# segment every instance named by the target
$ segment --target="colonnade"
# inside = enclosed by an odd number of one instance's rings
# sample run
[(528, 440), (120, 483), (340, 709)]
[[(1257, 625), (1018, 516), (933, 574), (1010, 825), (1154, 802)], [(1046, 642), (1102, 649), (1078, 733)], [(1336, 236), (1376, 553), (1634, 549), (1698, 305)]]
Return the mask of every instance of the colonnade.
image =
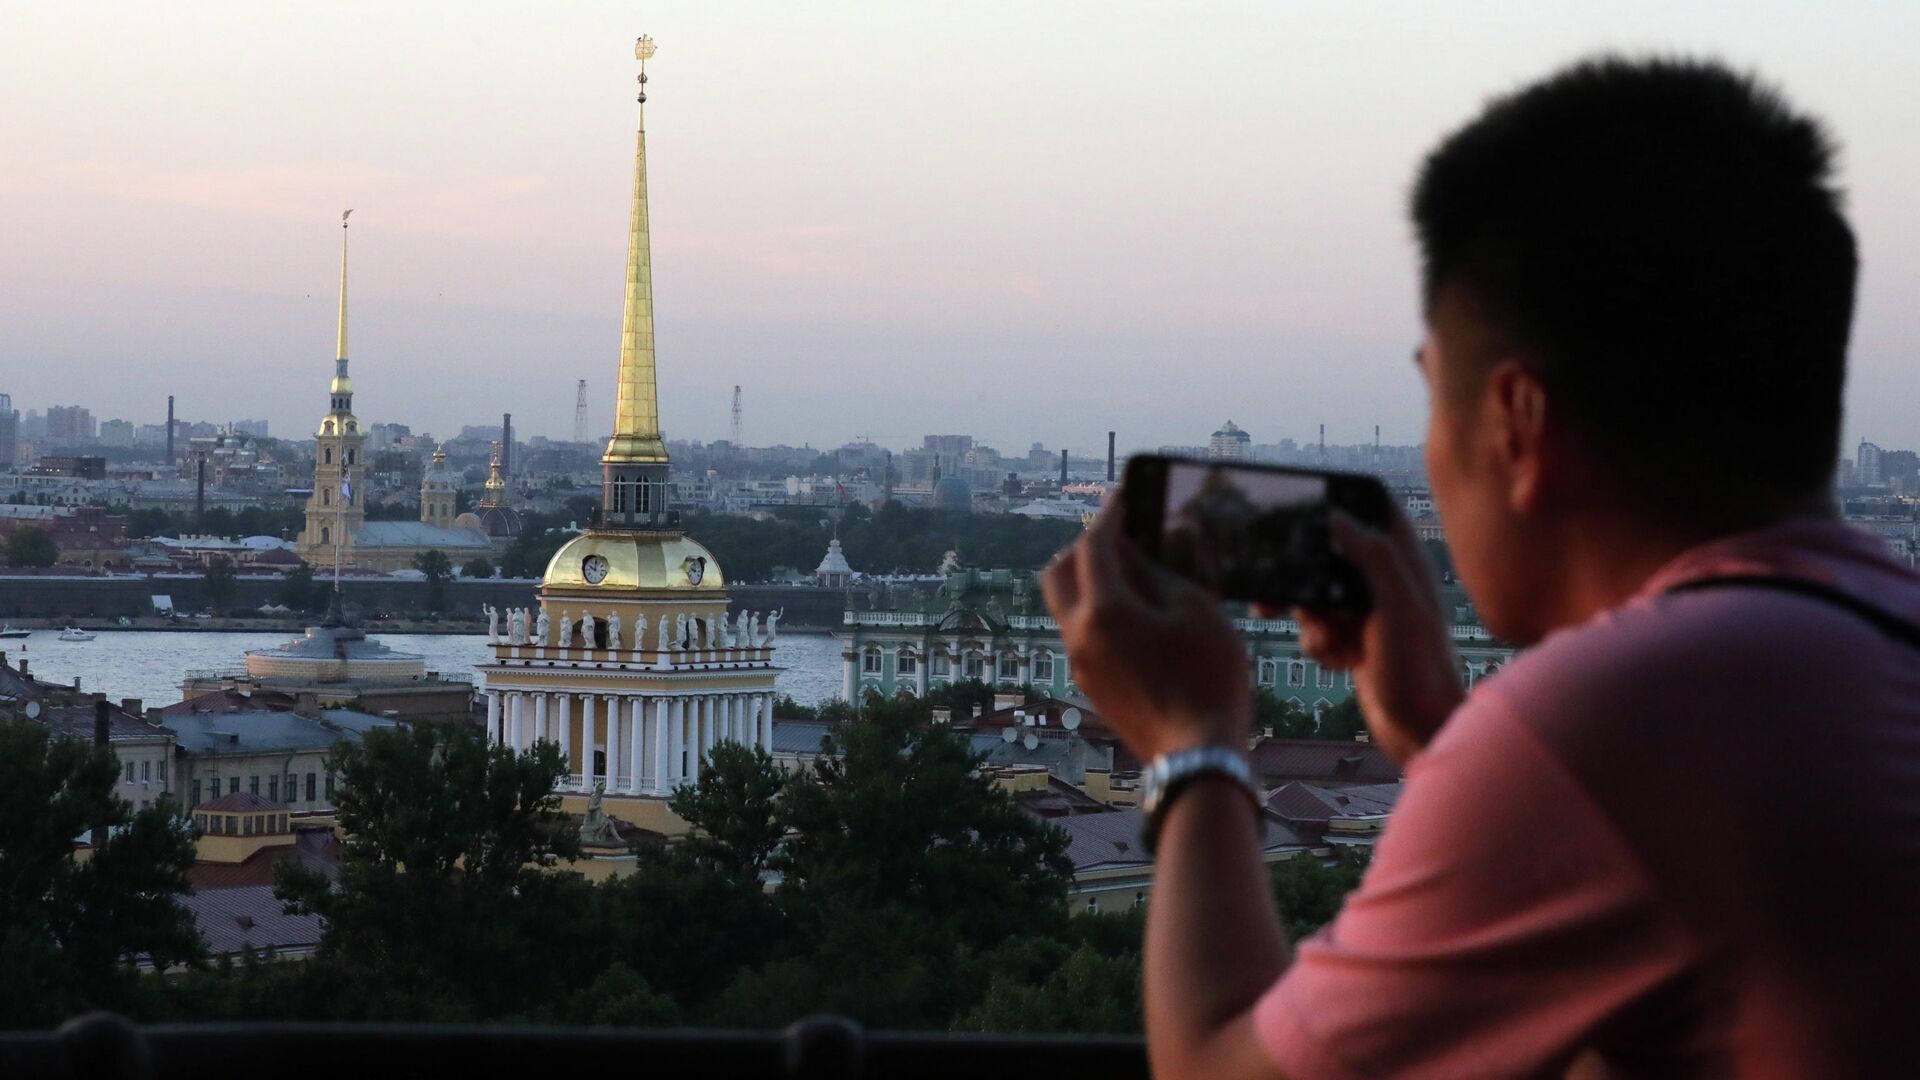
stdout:
[(489, 741), (525, 750), (538, 740), (559, 742), (569, 770), (561, 786), (585, 791), (601, 780), (609, 794), (668, 795), (676, 786), (697, 782), (708, 752), (722, 740), (757, 746), (772, 752), (772, 715), (774, 695), (772, 691), (653, 694), (614, 694), (504, 690), (486, 691)]

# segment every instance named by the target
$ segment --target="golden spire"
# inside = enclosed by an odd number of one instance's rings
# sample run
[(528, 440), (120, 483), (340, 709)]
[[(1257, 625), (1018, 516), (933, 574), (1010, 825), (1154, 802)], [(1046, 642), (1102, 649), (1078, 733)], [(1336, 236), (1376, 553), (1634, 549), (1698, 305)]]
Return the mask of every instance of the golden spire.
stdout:
[(665, 463), (668, 459), (659, 424), (654, 338), (644, 121), (647, 76), (644, 62), (656, 52), (652, 38), (643, 36), (636, 43), (635, 56), (641, 63), (639, 102), (640, 107), (629, 240), (626, 287), (614, 432), (602, 461), (608, 463)]
[(506, 504), (506, 485), (501, 473), (502, 455), (502, 444), (496, 440), (490, 447), (490, 470), (481, 504), (489, 506), (502, 506)]
[(342, 248), (337, 347), (336, 372), (331, 388), (332, 394), (351, 394), (351, 385), (347, 374), (348, 352), (347, 325), (347, 258), (348, 254), (347, 237), (348, 218), (353, 211), (349, 209), (342, 214)]

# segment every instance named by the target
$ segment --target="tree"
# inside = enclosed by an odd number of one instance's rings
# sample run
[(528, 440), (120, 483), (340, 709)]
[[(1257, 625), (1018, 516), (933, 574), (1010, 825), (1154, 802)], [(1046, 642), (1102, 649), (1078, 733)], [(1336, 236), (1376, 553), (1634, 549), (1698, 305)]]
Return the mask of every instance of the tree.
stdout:
[(460, 570), (461, 576), (467, 578), (487, 579), (492, 577), (494, 573), (494, 567), (491, 561), (484, 555), (476, 555), (465, 563)]
[[(177, 901), (189, 889), (185, 873), (194, 860), (194, 845), (185, 825), (167, 799), (136, 812), (114, 793), (120, 766), (111, 751), (76, 739), (52, 737), (46, 728), (33, 722), (0, 721), (0, 972), (0, 1027), (46, 1027), (91, 1008), (124, 1008), (137, 985), (127, 961), (144, 956), (161, 968), (203, 962), (203, 946), (191, 916)], [(74, 858), (73, 840), (98, 824), (110, 832), (106, 844), (83, 861)]]
[(204, 586), (208, 605), (215, 613), (225, 614), (233, 602), (236, 592), (236, 577), (234, 563), (224, 555), (213, 555), (207, 562), (203, 571)]
[(983, 758), (972, 753), (964, 736), (925, 724), (926, 706), (918, 702), (884, 702), (870, 706), (861, 719), (832, 736), (840, 754), (820, 757), (785, 789), (781, 818), (790, 836), (772, 865), (783, 875), (782, 893), (800, 896), (827, 893), (863, 906), (899, 905), (951, 930), (959, 941), (984, 949), (1017, 932), (1029, 932), (1052, 911), (1060, 911), (1071, 870), (1064, 834), (1025, 813), (978, 768)]
[(454, 573), (451, 563), (445, 552), (439, 549), (430, 549), (414, 555), (413, 567), (424, 575), (427, 582), (426, 605), (431, 612), (440, 612), (446, 605), (446, 583)]
[(678, 787), (669, 801), (670, 809), (695, 828), (681, 846), (686, 855), (722, 874), (757, 888), (786, 827), (778, 815), (778, 800), (790, 776), (763, 748), (726, 741), (714, 746), (696, 784)]
[(8, 565), (16, 567), (51, 567), (58, 561), (59, 549), (53, 538), (37, 526), (25, 526), (13, 532), (6, 542), (6, 559)]
[[(986, 1032), (1025, 1032), (1129, 1034), (1141, 1031), (1142, 985), (1142, 958), (1138, 951), (1120, 956), (1103, 955), (1091, 945), (1082, 944), (1034, 977), (1024, 980), (1008, 973), (994, 976), (980, 1002), (957, 1019), (955, 1028)], [(1065, 951), (1057, 942), (1039, 942), (1042, 953)]]
[(303, 562), (287, 570), (284, 579), (277, 592), (277, 603), (297, 611), (310, 611), (314, 592), (313, 580), (314, 574), (311, 566)]
[(1346, 848), (1336, 848), (1334, 858), (1325, 862), (1305, 854), (1273, 865), (1271, 874), (1276, 900), (1290, 939), (1297, 941), (1320, 929), (1336, 915), (1348, 894), (1357, 887), (1370, 859), (1369, 854)]
[(532, 1001), (555, 999), (578, 987), (580, 972), (558, 958), (600, 954), (605, 944), (594, 919), (592, 890), (577, 876), (548, 869), (579, 854), (577, 831), (560, 815), (553, 785), (566, 768), (556, 744), (543, 741), (523, 753), (488, 743), (480, 730), (462, 725), (382, 729), (338, 746), (327, 765), (342, 781), (335, 800), (346, 841), (337, 884), (290, 861), (278, 868), (276, 890), (293, 911), (318, 913), (327, 925), (315, 959), (320, 978), (351, 978), (382, 987), (381, 1002), (364, 1006), (341, 1001), (338, 1008), (381, 1009), (391, 1018), (487, 1018), (508, 1014)]

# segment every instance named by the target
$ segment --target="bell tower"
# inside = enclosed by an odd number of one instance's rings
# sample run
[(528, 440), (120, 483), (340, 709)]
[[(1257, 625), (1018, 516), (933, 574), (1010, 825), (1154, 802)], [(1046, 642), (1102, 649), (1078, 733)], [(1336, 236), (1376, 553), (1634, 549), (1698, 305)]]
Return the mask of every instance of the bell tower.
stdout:
[(363, 455), (365, 435), (352, 411), (352, 385), (348, 374), (347, 303), (347, 231), (351, 208), (342, 214), (342, 249), (336, 368), (330, 387), (329, 410), (317, 428), (314, 484), (305, 509), (305, 526), (297, 544), (309, 562), (317, 562), (342, 547), (349, 547), (365, 520), (362, 486), (365, 470)]

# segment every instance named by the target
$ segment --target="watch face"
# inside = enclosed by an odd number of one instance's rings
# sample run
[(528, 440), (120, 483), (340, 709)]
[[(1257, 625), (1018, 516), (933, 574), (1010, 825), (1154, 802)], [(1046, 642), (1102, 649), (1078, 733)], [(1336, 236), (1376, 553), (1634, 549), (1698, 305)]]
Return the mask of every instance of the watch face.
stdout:
[(695, 557), (688, 562), (686, 574), (689, 585), (698, 586), (703, 579), (706, 560), (700, 557)]
[(586, 557), (583, 562), (582, 567), (583, 576), (588, 583), (597, 585), (605, 579), (609, 570), (609, 563), (602, 555), (594, 554)]

